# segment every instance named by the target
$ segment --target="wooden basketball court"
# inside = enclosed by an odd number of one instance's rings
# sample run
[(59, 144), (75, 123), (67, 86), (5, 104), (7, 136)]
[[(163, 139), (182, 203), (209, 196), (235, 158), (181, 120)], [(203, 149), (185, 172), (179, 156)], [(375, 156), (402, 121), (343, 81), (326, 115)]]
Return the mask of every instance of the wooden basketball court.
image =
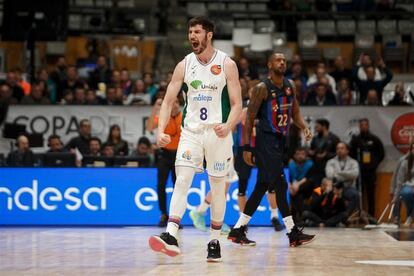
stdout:
[[(206, 263), (206, 246), (208, 239), (208, 233), (204, 233), (187, 226), (181, 232), (182, 256), (172, 258), (152, 252), (148, 246), (148, 237), (164, 229), (151, 227), (115, 228), (0, 228), (0, 275), (165, 275), (316, 275), (414, 275), (414, 242), (397, 240), (381, 230), (364, 231), (359, 229), (307, 229), (307, 233), (317, 233), (317, 238), (313, 243), (297, 248), (289, 248), (285, 233), (275, 233), (272, 228), (250, 228), (249, 237), (257, 241), (257, 247), (243, 247), (230, 243), (223, 235), (222, 247), (223, 263)], [(407, 229), (402, 236), (411, 236), (413, 232)]]

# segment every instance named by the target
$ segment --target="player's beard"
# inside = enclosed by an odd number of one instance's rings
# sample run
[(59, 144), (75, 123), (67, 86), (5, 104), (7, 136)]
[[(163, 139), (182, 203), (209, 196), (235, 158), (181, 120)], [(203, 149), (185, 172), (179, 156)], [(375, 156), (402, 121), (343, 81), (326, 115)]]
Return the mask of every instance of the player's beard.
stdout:
[(286, 67), (280, 67), (278, 68), (274, 68), (273, 71), (274, 75), (278, 76), (282, 76), (284, 75), (286, 71)]
[(200, 55), (207, 47), (207, 34), (206, 34), (204, 39), (200, 41), (196, 47), (195, 48), (193, 43), (191, 43), (193, 52), (198, 55)]

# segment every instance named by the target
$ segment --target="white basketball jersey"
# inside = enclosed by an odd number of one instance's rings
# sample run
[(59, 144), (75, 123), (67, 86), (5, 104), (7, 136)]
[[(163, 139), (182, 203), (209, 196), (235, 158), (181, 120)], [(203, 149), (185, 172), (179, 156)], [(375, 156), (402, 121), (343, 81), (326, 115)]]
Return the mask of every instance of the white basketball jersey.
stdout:
[(226, 81), (226, 76), (224, 70), (224, 62), (227, 56), (223, 51), (216, 50), (211, 61), (207, 64), (202, 64), (194, 53), (188, 54), (185, 58), (185, 71), (183, 87), (185, 103), (183, 114), (182, 126), (187, 129), (192, 130), (197, 130), (202, 128), (206, 125), (208, 125), (226, 122), (230, 111), (230, 104)]

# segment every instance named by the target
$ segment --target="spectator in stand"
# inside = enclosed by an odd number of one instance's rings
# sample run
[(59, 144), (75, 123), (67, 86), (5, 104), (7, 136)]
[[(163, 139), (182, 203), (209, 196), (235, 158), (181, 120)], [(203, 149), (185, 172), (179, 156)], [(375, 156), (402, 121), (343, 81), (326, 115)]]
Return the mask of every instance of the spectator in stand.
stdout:
[(68, 89), (63, 92), (63, 97), (60, 103), (63, 105), (72, 105), (74, 102), (74, 94), (72, 90)]
[(3, 104), (9, 105), (10, 104), (17, 104), (18, 102), (18, 101), (14, 96), (13, 98), (13, 93), (11, 87), (6, 83), (4, 83), (0, 85), (0, 102)]
[[(413, 226), (414, 216), (414, 156), (414, 142), (411, 142), (407, 156), (403, 160), (398, 170), (395, 178), (396, 182), (396, 186), (394, 192), (393, 190), (394, 195), (401, 195), (402, 199), (405, 204), (407, 211), (407, 220), (405, 224), (409, 226), (410, 222)], [(394, 203), (398, 197), (394, 197), (393, 201)]]
[(314, 182), (313, 175), (313, 161), (307, 158), (307, 152), (305, 148), (299, 146), (295, 152), (293, 158), (289, 163), (289, 171), (290, 179), (292, 183), (290, 186), (290, 192), (292, 199), (292, 215), (296, 221), (301, 221), (302, 213), (304, 209), (304, 200), (310, 197), (314, 188), (318, 184)]
[(365, 118), (359, 121), (359, 127), (360, 133), (352, 137), (350, 144), (351, 151), (350, 152), (350, 156), (359, 162), (361, 170), (361, 185), (364, 199), (366, 197), (368, 204), (368, 211), (371, 216), (375, 216), (376, 174), (377, 169), (382, 160), (384, 159), (385, 153), (384, 147), (380, 139), (369, 131), (369, 120)]
[(352, 70), (348, 68), (345, 68), (344, 58), (340, 55), (336, 57), (334, 61), (334, 69), (330, 74), (335, 80), (336, 83), (340, 82), (342, 79), (346, 79), (350, 85), (352, 82)]
[(349, 217), (353, 211), (358, 209), (359, 194), (356, 188), (356, 181), (359, 175), (359, 165), (357, 161), (349, 156), (349, 146), (343, 142), (339, 142), (336, 147), (336, 156), (328, 161), (326, 165), (326, 177), (330, 179), (337, 185), (343, 186), (343, 196), (347, 203), (347, 216)]
[(297, 54), (294, 54), (292, 57), (289, 68), (288, 67), (285, 73), (285, 76), (289, 76), (293, 74), (292, 70), (294, 64), (299, 64), (301, 68), (300, 73), (300, 78), (302, 79), (306, 79), (306, 83), (308, 79), (308, 74), (304, 68), (303, 68), (301, 56)]
[(324, 178), (320, 187), (314, 189), (311, 199), (310, 204), (310, 210), (306, 210), (303, 214), (303, 218), (306, 226), (332, 227), (336, 227), (339, 223), (345, 223), (348, 216), (346, 210), (346, 205), (342, 195), (343, 195), (343, 185), (339, 184), (334, 185), (332, 181), (328, 178)]
[[(391, 80), (393, 76), (392, 72), (387, 68), (382, 58), (380, 58), (378, 64), (379, 68), (385, 73), (385, 79), (376, 79), (376, 69), (372, 64), (367, 66), (363, 67), (366, 75), (366, 79), (361, 78), (359, 74), (360, 66), (355, 66), (353, 70), (353, 79), (359, 91), (360, 96), (359, 103), (364, 104), (367, 98), (368, 92), (369, 90), (373, 89), (378, 92), (377, 98), (382, 100), (382, 93), (384, 88)], [(363, 64), (369, 64), (369, 58), (365, 61), (360, 63), (364, 66)], [(366, 59), (366, 57), (370, 57), (366, 55), (362, 60)]]
[(326, 78), (332, 90), (332, 93), (336, 95), (336, 84), (335, 80), (332, 76), (327, 73), (326, 66), (324, 62), (318, 62), (317, 66), (315, 70), (315, 74), (314, 74), (308, 78), (307, 85), (309, 87), (314, 84), (320, 82), (322, 78)]
[(314, 174), (314, 178), (316, 183), (320, 183), (325, 176), (325, 169), (327, 161), (332, 158), (336, 155), (336, 146), (340, 139), (334, 134), (329, 131), (330, 124), (328, 120), (324, 119), (318, 119), (315, 123), (315, 130), (316, 134), (313, 138), (311, 142), (311, 147), (308, 152), (310, 157), (313, 158), (315, 171)]
[(106, 98), (101, 100), (101, 104), (106, 105), (120, 105), (124, 104), (119, 100), (116, 91), (116, 87), (111, 84), (111, 85), (108, 86), (106, 90)]
[(124, 101), (124, 105), (150, 105), (151, 103), (151, 96), (145, 92), (145, 83), (141, 80), (139, 79), (135, 81), (135, 82), (131, 92), (127, 97), (128, 98)]
[(58, 88), (58, 92), (56, 100), (61, 102), (61, 100), (64, 95), (64, 91), (69, 90), (75, 91), (76, 88), (80, 87), (84, 87), (84, 84), (80, 81), (78, 76), (77, 69), (75, 66), (72, 65), (67, 67), (67, 78), (62, 82), (60, 84)]
[[(289, 79), (290, 79), (294, 80), (296, 85), (299, 85), (299, 81), (300, 82), (300, 86), (298, 91), (298, 86), (296, 90), (297, 91), (301, 92), (296, 94), (301, 98), (299, 99), (304, 99), (305, 95), (304, 95), (307, 88), (306, 84), (307, 82), (307, 74), (304, 74), (304, 71), (300, 62), (295, 62), (297, 63), (292, 63), (291, 69), (289, 74), (285, 74), (285, 76)], [(301, 102), (303, 101), (298, 101)]]
[(48, 72), (45, 68), (41, 68), (38, 72), (37, 77), (39, 81), (43, 81), (45, 83), (46, 87), (47, 95), (52, 103), (56, 103), (57, 89), (56, 83), (49, 77), (49, 73)]
[(91, 137), (89, 141), (89, 152), (88, 156), (91, 156), (96, 157), (101, 156), (101, 151), (102, 143), (100, 139), (96, 137)]
[(102, 55), (100, 55), (97, 59), (95, 71), (94, 69), (90, 74), (89, 80), (89, 84), (90, 88), (97, 90), (99, 87), (99, 83), (103, 83), (106, 85), (110, 84), (111, 82), (112, 73), (110, 69), (107, 65), (106, 57)]
[(346, 106), (355, 104), (354, 97), (354, 93), (351, 89), (349, 81), (345, 78), (341, 78), (337, 84), (338, 99), (337, 104), (342, 106)]
[(305, 99), (307, 95), (306, 83), (303, 83), (300, 79), (296, 78), (294, 79), (293, 80), (295, 85), (296, 91), (298, 91), (299, 92), (295, 94), (297, 99), (300, 104), (304, 104), (305, 103)]
[[(54, 69), (51, 73), (50, 76), (56, 86), (58, 86), (62, 83), (67, 79), (67, 66), (65, 57), (59, 57), (56, 63), (56, 65)], [(56, 101), (58, 101), (61, 99), (56, 98)], [(59, 87), (56, 88), (60, 89), (59, 88)]]
[(111, 80), (111, 84), (115, 86), (116, 87), (121, 87), (121, 75), (119, 70), (113, 70), (112, 73)]
[(49, 99), (48, 98), (44, 96), (44, 89), (43, 91), (44, 85), (40, 82), (38, 81), (34, 83), (32, 87), (32, 91), (30, 95), (23, 97), (23, 98), (20, 103), (24, 105), (46, 105), (51, 103)]
[(25, 95), (28, 96), (31, 92), (31, 87), (30, 83), (25, 80), (24, 81), (22, 69), (18, 67), (17, 66), (14, 70), (14, 71), (16, 75), (17, 84), (22, 88)]
[(79, 132), (78, 130), (79, 135), (71, 139), (66, 146), (66, 150), (67, 149), (71, 151), (75, 150), (77, 148), (82, 155), (87, 155), (89, 152), (89, 143), (91, 136), (91, 124), (89, 120), (87, 119), (82, 119), (80, 122)]
[(96, 95), (96, 91), (92, 89), (88, 89), (86, 93), (86, 103), (84, 104), (89, 105), (97, 105), (99, 104), (99, 100), (98, 100)]
[(143, 74), (143, 82), (144, 80), (146, 94), (149, 94), (151, 98), (151, 103), (155, 103), (156, 93), (157, 95), (158, 89), (158, 85), (155, 84), (153, 79), (153, 75), (151, 73), (147, 72)]
[(239, 76), (241, 78), (246, 78), (247, 81), (254, 80), (258, 79), (259, 77), (258, 73), (257, 68), (251, 65), (250, 64), (247, 58), (243, 57), (241, 57), (238, 62)]
[(21, 135), (17, 137), (16, 143), (17, 149), (9, 153), (8, 157), (6, 162), (9, 167), (33, 167), (35, 163), (35, 160), (34, 155), (32, 151), (29, 147), (29, 141), (26, 135)]
[(19, 103), (21, 100), (25, 95), (23, 89), (18, 85), (16, 75), (14, 71), (9, 71), (6, 76), (6, 84), (9, 85), (12, 91), (13, 98), (16, 98)]
[(125, 96), (127, 96), (130, 92), (132, 86), (132, 82), (130, 78), (128, 69), (124, 68), (123, 68), (120, 73), (120, 85), (122, 89)]
[(145, 136), (141, 136), (138, 141), (135, 149), (131, 154), (131, 156), (136, 157), (149, 157), (151, 166), (154, 164), (154, 158), (152, 150), (152, 146), (150, 140)]
[(106, 142), (103, 146), (109, 145), (113, 147), (114, 155), (121, 156), (126, 156), (130, 153), (129, 152), (128, 142), (122, 139), (120, 126), (116, 124), (110, 127), (109, 134)]
[(336, 105), (336, 102), (335, 95), (329, 91), (328, 92), (328, 87), (323, 83), (318, 83), (317, 85), (316, 83), (316, 88), (315, 93), (310, 93), (307, 99), (307, 105), (322, 106), (329, 106)]
[(102, 156), (111, 158), (115, 156), (114, 149), (112, 145), (108, 144), (104, 144), (102, 152)]
[(76, 105), (85, 105), (86, 103), (86, 98), (85, 89), (83, 87), (79, 87), (75, 89), (74, 95), (74, 99), (73, 104)]
[(395, 90), (394, 92), (395, 94), (393, 98), (388, 104), (388, 105), (393, 106), (403, 106), (410, 105), (409, 103), (405, 101), (404, 97), (405, 97), (404, 83), (400, 81), (395, 86)]
[(49, 153), (54, 152), (64, 152), (63, 144), (59, 135), (58, 135), (53, 134), (48, 137), (48, 146), (49, 148), (47, 152)]
[(365, 105), (373, 106), (377, 106), (381, 105), (379, 100), (377, 91), (374, 89), (370, 89), (366, 97)]

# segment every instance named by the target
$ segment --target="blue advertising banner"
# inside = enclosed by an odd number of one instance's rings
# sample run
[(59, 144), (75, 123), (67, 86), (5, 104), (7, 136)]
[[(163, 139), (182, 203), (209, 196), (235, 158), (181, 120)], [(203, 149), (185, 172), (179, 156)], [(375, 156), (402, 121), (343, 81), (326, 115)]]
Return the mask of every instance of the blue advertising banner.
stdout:
[[(156, 190), (156, 169), (108, 168), (90, 168), (60, 169), (34, 168), (30, 169), (16, 168), (1, 168), (0, 173), (0, 225), (157, 225), (160, 215)], [(209, 189), (207, 174), (196, 174), (188, 195), (187, 211), (182, 221), (183, 225), (190, 225), (191, 221), (188, 215), (188, 211), (197, 207), (203, 200)], [(232, 225), (237, 221), (239, 214), (237, 202), (238, 183), (232, 183), (227, 199), (226, 223)], [(251, 221), (251, 225), (270, 225), (270, 213), (266, 197), (264, 197), (260, 206)], [(252, 190), (254, 186), (256, 177), (256, 170), (253, 170), (249, 183), (248, 190)], [(168, 196), (168, 207), (172, 192), (172, 184), (170, 179), (167, 190)], [(206, 221), (209, 221), (209, 212), (206, 216)]]

